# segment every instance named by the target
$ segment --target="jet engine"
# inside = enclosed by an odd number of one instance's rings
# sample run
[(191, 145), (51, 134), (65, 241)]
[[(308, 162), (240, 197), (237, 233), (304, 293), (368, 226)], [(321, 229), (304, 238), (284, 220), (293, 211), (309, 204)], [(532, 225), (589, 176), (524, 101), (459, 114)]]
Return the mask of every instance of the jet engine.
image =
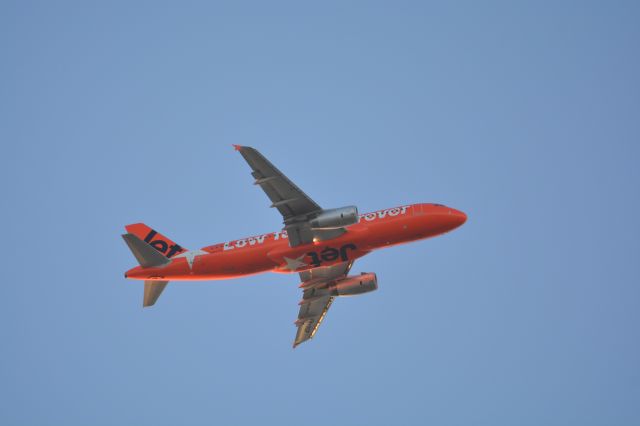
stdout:
[(310, 224), (313, 229), (331, 229), (340, 228), (358, 223), (359, 217), (357, 207), (353, 206), (344, 207), (335, 209), (328, 209), (321, 212), (310, 221)]
[(349, 276), (329, 287), (330, 294), (334, 296), (353, 296), (373, 291), (378, 289), (376, 273), (363, 273), (358, 276)]

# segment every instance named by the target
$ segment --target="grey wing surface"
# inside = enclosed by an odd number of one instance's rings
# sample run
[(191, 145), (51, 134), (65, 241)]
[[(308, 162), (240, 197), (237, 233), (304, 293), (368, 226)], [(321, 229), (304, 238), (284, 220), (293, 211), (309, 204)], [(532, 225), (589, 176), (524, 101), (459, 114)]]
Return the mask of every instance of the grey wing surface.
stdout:
[(294, 348), (300, 344), (314, 337), (314, 336), (327, 313), (334, 299), (326, 287), (333, 281), (345, 277), (351, 268), (353, 262), (344, 262), (340, 264), (328, 267), (321, 267), (299, 273), (302, 281), (303, 297), (300, 303), (300, 308), (296, 324), (298, 328), (293, 345)]
[(272, 202), (271, 207), (278, 209), (283, 219), (291, 247), (311, 243), (315, 237), (324, 240), (334, 238), (344, 233), (344, 229), (318, 230), (312, 230), (307, 220), (315, 213), (321, 212), (322, 208), (306, 194), (257, 150), (250, 147), (236, 145), (235, 147), (240, 153), (252, 169), (252, 175), (255, 179), (254, 184), (260, 186)]
[(254, 148), (243, 146), (235, 146), (252, 169), (252, 174), (255, 179), (254, 184), (259, 185), (264, 191), (272, 202), (271, 207), (277, 208), (282, 215), (286, 224), (288, 220), (321, 210), (320, 206), (316, 203), (292, 182), (258, 151)]

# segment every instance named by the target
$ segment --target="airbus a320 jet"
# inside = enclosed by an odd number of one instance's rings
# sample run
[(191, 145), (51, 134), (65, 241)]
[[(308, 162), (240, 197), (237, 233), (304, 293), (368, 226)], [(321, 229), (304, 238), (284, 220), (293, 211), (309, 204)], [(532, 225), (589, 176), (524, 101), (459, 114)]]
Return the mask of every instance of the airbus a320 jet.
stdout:
[(443, 205), (426, 203), (406, 205), (360, 214), (355, 206), (330, 209), (324, 209), (301, 190), (260, 153), (255, 148), (233, 145), (251, 167), (255, 185), (260, 186), (283, 218), (284, 228), (278, 231), (211, 245), (195, 250), (188, 250), (143, 223), (125, 226), (127, 233), (122, 236), (140, 265), (125, 272), (125, 278), (144, 281), (143, 307), (154, 305), (169, 281), (215, 280), (235, 278), (266, 272), (299, 273), (302, 297), (296, 322), (297, 331), (293, 344), (294, 348), (301, 343), (313, 338), (336, 297), (362, 295), (378, 288), (376, 273), (348, 274), (355, 260), (375, 250), (444, 234), (462, 225), (468, 219), (463, 212)]

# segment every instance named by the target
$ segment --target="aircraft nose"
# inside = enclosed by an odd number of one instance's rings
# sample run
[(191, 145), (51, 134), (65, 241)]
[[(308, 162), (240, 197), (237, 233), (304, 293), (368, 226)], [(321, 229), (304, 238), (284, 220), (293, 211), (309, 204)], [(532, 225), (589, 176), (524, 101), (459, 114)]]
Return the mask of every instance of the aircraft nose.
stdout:
[(467, 219), (467, 215), (463, 212), (452, 208), (450, 208), (449, 215), (451, 216), (451, 220), (453, 228), (456, 228), (460, 226), (465, 223)]

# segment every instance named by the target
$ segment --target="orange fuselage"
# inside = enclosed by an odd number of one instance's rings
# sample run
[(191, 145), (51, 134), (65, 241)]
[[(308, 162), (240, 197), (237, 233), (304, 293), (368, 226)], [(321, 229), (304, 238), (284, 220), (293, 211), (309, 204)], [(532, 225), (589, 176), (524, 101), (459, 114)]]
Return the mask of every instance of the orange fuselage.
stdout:
[(359, 223), (349, 226), (346, 233), (334, 239), (312, 243), (290, 248), (286, 232), (280, 231), (226, 242), (205, 247), (198, 251), (174, 257), (169, 265), (159, 268), (133, 268), (125, 274), (126, 278), (145, 280), (150, 279), (175, 280), (211, 280), (235, 278), (265, 272), (292, 273), (323, 266), (329, 266), (359, 258), (377, 249), (440, 235), (456, 228), (465, 222), (467, 216), (459, 211), (445, 206), (433, 204), (414, 204), (382, 210), (361, 215)]

